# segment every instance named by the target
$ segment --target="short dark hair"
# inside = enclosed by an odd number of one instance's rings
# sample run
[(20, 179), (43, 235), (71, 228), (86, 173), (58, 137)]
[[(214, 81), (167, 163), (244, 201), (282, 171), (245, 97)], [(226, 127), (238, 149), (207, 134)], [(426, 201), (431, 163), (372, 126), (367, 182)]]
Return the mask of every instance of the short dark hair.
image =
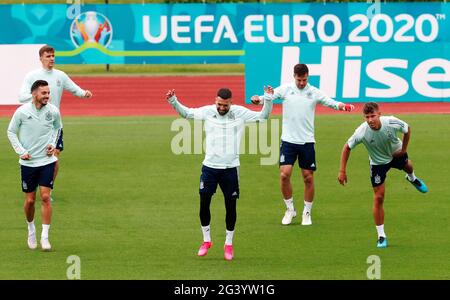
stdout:
[(48, 45), (44, 45), (44, 46), (40, 48), (39, 53), (39, 57), (43, 57), (41, 56), (46, 52), (54, 53), (55, 51), (56, 50), (52, 47)]
[(379, 111), (379, 107), (377, 103), (375, 102), (368, 102), (364, 104), (363, 111), (364, 114), (375, 113), (373, 112)]
[(31, 88), (31, 92), (35, 91), (37, 89), (42, 86), (47, 86), (49, 85), (47, 81), (43, 80), (37, 80), (32, 84)]
[(217, 95), (218, 96), (223, 99), (226, 100), (231, 98), (232, 97), (232, 93), (230, 89), (226, 88), (222, 88), (218, 90)]
[(298, 76), (302, 76), (306, 74), (306, 75), (309, 74), (309, 70), (306, 64), (298, 64), (294, 66), (294, 74)]

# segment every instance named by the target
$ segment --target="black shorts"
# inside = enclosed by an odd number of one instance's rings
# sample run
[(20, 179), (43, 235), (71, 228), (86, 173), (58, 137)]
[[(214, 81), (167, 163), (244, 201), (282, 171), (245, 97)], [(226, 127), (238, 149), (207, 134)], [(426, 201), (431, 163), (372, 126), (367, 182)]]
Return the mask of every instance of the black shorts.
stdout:
[(62, 130), (61, 128), (60, 133), (56, 146), (56, 149), (62, 152), (64, 150), (63, 137), (63, 128)]
[(38, 185), (40, 186), (47, 187), (53, 189), (53, 179), (55, 166), (55, 162), (47, 165), (36, 167), (30, 167), (21, 165), (21, 173), (22, 187), (22, 191), (26, 193), (30, 193), (35, 191)]
[(314, 143), (296, 144), (291, 143), (283, 141), (281, 141), (280, 152), (280, 159), (279, 164), (280, 166), (285, 165), (294, 165), (298, 157), (299, 168), (303, 169), (315, 171), (317, 169), (316, 165), (315, 156), (315, 150)]
[(200, 184), (199, 193), (213, 195), (216, 191), (218, 184), (223, 192), (225, 198), (234, 197), (239, 198), (239, 171), (238, 167), (223, 169), (217, 169), (208, 167), (203, 165), (202, 168), (202, 173), (200, 179)]
[(395, 169), (403, 170), (403, 169), (407, 163), (408, 159), (408, 157), (407, 152), (404, 156), (397, 158), (393, 158), (393, 159), (390, 163), (382, 165), (370, 165), (370, 172), (371, 182), (373, 187), (379, 186), (385, 182), (387, 172), (392, 168), (397, 168)]

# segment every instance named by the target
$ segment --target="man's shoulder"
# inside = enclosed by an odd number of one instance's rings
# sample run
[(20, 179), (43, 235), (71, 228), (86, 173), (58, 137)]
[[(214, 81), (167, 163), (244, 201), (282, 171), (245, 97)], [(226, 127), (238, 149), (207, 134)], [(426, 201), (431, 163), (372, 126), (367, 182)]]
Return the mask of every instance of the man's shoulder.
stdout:
[(59, 76), (68, 76), (64, 71), (57, 69), (53, 68), (54, 75), (55, 74)]
[(28, 72), (25, 77), (28, 78), (32, 78), (38, 75), (41, 75), (43, 70), (42, 68), (38, 68), (40, 69), (35, 69)]
[(21, 105), (16, 109), (16, 113), (25, 113), (29, 112), (31, 108), (32, 102), (27, 102), (29, 103), (25, 103)]
[(295, 82), (290, 82), (282, 84), (276, 89), (283, 90), (292, 89), (296, 88), (296, 86)]
[(238, 117), (240, 117), (245, 114), (249, 111), (255, 111), (251, 109), (241, 105), (232, 105), (229, 111)]
[(198, 110), (202, 113), (202, 114), (206, 116), (212, 114), (213, 114), (218, 111), (217, 110), (215, 106), (216, 105), (204, 105), (206, 106), (202, 106), (195, 109)]
[(383, 124), (387, 124), (389, 125), (393, 123), (401, 121), (399, 119), (391, 115), (387, 115), (389, 116), (382, 116), (381, 115), (380, 120)]
[(215, 111), (216, 109), (216, 108), (215, 104), (210, 104), (212, 105), (206, 105), (198, 108), (205, 110), (204, 111), (210, 112), (208, 111)]
[(245, 111), (249, 109), (241, 105), (235, 104), (233, 104), (230, 109), (230, 111), (237, 112), (241, 111)]
[(369, 127), (367, 123), (368, 122), (364, 122), (362, 123), (356, 128), (355, 133), (358, 134), (364, 135), (366, 131)]
[(384, 115), (386, 116), (382, 116), (381, 115), (380, 120), (389, 122), (394, 121), (401, 121), (400, 119), (392, 115)]
[(46, 108), (47, 106), (49, 110), (53, 112), (58, 112), (59, 114), (59, 108), (53, 104), (51, 103), (47, 103)]
[(326, 97), (326, 93), (319, 88), (308, 83), (307, 90), (305, 91), (315, 96), (316, 97), (321, 97), (325, 95)]
[(391, 115), (392, 116), (384, 116), (380, 117), (382, 124), (384, 124), (386, 128), (400, 128), (398, 127), (404, 128), (409, 125), (406, 122), (396, 117)]

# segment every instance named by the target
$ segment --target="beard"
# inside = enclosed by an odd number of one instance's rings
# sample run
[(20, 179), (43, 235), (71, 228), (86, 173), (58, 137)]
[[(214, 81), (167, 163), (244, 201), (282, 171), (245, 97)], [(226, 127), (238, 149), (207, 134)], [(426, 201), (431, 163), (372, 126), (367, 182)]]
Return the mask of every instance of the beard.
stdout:
[(217, 109), (218, 113), (222, 116), (228, 113), (229, 110), (224, 111), (220, 111), (222, 110)]

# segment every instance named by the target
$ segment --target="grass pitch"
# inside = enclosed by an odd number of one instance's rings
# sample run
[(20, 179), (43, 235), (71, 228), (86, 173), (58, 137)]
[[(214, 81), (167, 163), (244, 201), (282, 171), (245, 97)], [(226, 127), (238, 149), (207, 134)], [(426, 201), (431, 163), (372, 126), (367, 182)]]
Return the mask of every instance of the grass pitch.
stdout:
[[(18, 160), (5, 135), (0, 140), (0, 221), (0, 257), (0, 279), (66, 279), (69, 255), (77, 255), (81, 261), (81, 279), (367, 279), (368, 257), (375, 254), (381, 258), (381, 279), (450, 279), (450, 209), (449, 166), (447, 159), (450, 140), (447, 130), (450, 115), (396, 115), (412, 126), (412, 137), (408, 151), (417, 175), (425, 180), (430, 190), (429, 194), (421, 194), (406, 182), (402, 172), (393, 169), (388, 173), (385, 206), (385, 228), (391, 245), (386, 249), (376, 249), (376, 232), (371, 214), (372, 200), (367, 153), (362, 144), (352, 152), (348, 167), (349, 184), (344, 188), (337, 183), (340, 153), (344, 143), (362, 121), (359, 115), (316, 116), (316, 150), (318, 169), (315, 176), (316, 194), (313, 209), (313, 225), (309, 227), (300, 226), (301, 215), (289, 226), (281, 226), (284, 207), (279, 190), (278, 165), (260, 166), (261, 155), (241, 154), (241, 197), (238, 201), (238, 218), (235, 234), (235, 260), (229, 263), (223, 259), (223, 246), (225, 235), (225, 210), (221, 192), (216, 193), (211, 204), (213, 246), (206, 257), (197, 257), (196, 253), (202, 239), (198, 214), (198, 189), (202, 155), (174, 155), (171, 150), (171, 140), (177, 134), (169, 129), (174, 117), (64, 118), (65, 150), (62, 155), (61, 168), (54, 190), (54, 212), (50, 235), (54, 251), (49, 253), (28, 250), (26, 244), (27, 231), (23, 211), (23, 195), (20, 188)], [(294, 195), (297, 210), (301, 212), (303, 188), (297, 167), (293, 173)], [(40, 204), (36, 203), (36, 225), (40, 235)], [(0, 117), (0, 125), (5, 133), (9, 119)]]

